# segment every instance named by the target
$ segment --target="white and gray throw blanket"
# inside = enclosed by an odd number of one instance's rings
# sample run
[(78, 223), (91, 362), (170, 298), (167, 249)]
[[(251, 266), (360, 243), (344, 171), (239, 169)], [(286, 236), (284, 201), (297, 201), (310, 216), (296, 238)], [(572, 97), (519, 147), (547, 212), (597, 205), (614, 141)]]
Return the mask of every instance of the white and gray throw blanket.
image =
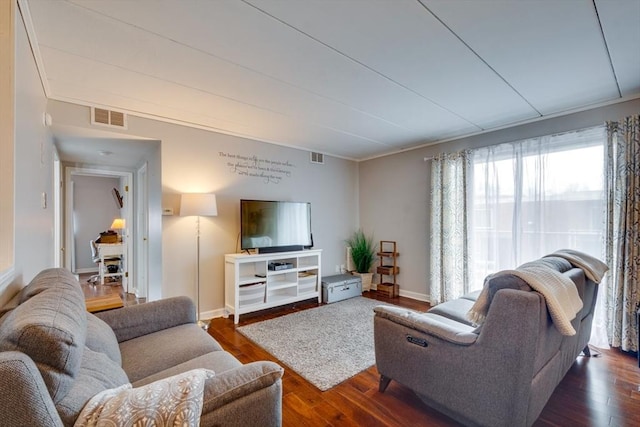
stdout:
[(582, 252), (569, 249), (562, 249), (564, 250), (559, 250), (547, 256), (555, 256), (563, 258), (570, 262), (574, 267), (582, 269), (587, 277), (598, 284), (602, 281), (605, 273), (609, 270), (608, 266), (598, 259)]
[[(571, 323), (583, 305), (573, 281), (568, 277), (550, 267), (543, 262), (533, 262), (526, 264), (514, 270), (506, 270), (499, 272), (494, 275), (510, 274), (521, 278), (533, 289), (540, 293), (545, 299), (546, 304), (554, 324), (561, 334), (568, 336), (574, 336), (576, 332)], [(586, 254), (571, 250), (561, 250), (549, 255), (563, 258), (570, 262), (574, 267), (581, 268), (585, 271), (585, 275), (598, 284), (608, 269), (604, 263)], [(468, 319), (477, 324), (481, 324), (486, 317), (489, 307), (489, 288), (485, 283), (485, 286), (468, 314)]]

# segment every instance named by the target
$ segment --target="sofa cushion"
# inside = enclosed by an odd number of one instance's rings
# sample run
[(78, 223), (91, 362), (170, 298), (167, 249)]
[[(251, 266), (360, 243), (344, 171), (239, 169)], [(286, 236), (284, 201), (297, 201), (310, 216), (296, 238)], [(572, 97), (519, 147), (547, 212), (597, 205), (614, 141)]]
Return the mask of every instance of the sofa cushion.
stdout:
[(468, 319), (467, 314), (475, 302), (469, 299), (459, 298), (460, 299), (451, 300), (437, 305), (428, 311), (428, 313), (435, 314), (457, 321), (469, 326), (473, 325), (471, 321)]
[(205, 354), (151, 375), (141, 379), (133, 383), (133, 387), (139, 387), (160, 380), (192, 370), (201, 368), (210, 370), (218, 374), (238, 368), (243, 365), (232, 355), (225, 351), (216, 351)]
[(222, 351), (221, 346), (195, 323), (191, 323), (170, 328), (119, 343), (122, 357), (122, 366), (132, 383), (153, 374), (207, 353), (215, 351)]
[(480, 288), (479, 290), (473, 291), (466, 294), (461, 297), (463, 299), (465, 299), (470, 300), (475, 302), (478, 298), (482, 290)]
[(129, 383), (129, 379), (123, 369), (115, 362), (109, 358), (106, 354), (94, 351), (85, 346), (81, 365), (77, 376), (66, 396), (55, 405), (64, 424), (69, 426), (73, 425), (81, 410), (90, 399), (97, 394), (105, 390), (115, 388)]
[(120, 366), (122, 365), (122, 359), (118, 343), (115, 335), (112, 329), (103, 321), (91, 313), (87, 313), (87, 329), (86, 346), (90, 349), (94, 351), (106, 354), (109, 358), (115, 362)]
[(79, 369), (85, 344), (86, 334), (86, 314), (83, 294), (78, 282), (66, 269), (49, 269), (43, 271), (35, 277), (29, 285), (22, 290), (20, 296), (21, 304), (4, 316), (0, 325), (0, 351), (19, 351), (26, 354), (34, 361), (42, 376), (54, 403), (61, 401), (67, 394)]

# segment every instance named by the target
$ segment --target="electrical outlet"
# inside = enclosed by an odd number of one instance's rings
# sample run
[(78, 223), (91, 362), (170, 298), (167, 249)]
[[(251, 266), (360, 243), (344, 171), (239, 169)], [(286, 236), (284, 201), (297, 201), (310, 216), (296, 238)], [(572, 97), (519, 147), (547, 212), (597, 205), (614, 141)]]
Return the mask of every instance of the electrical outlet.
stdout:
[(47, 193), (45, 192), (44, 191), (41, 195), (41, 205), (42, 209), (46, 209), (47, 207)]
[(335, 271), (336, 273), (340, 273), (340, 266), (336, 264), (335, 267)]

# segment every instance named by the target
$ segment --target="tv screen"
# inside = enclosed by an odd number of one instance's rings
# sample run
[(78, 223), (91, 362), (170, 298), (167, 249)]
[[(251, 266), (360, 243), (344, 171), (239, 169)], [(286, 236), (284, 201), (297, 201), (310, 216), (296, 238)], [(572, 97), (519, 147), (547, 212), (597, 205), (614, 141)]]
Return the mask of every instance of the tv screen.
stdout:
[(242, 199), (240, 208), (241, 212), (241, 250), (257, 249), (261, 252), (276, 251), (299, 250), (313, 246), (311, 231), (311, 203), (301, 202), (246, 200)]

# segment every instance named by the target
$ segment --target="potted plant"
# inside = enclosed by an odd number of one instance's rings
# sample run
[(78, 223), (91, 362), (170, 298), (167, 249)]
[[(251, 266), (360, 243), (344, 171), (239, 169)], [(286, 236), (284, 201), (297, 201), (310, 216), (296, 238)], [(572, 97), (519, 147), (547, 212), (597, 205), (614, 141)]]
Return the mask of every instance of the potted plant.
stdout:
[(372, 266), (375, 260), (376, 252), (376, 246), (373, 241), (373, 237), (367, 237), (361, 229), (358, 229), (348, 240), (347, 238), (346, 243), (350, 249), (351, 256), (355, 269), (352, 273), (361, 277), (363, 291), (369, 291), (371, 287), (373, 273), (370, 272)]

